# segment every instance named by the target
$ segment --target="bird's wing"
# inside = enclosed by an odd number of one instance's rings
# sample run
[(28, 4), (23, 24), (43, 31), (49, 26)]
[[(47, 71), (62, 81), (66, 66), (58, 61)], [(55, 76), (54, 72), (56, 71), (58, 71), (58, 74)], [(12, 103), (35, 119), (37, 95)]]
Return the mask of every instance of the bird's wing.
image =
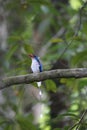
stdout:
[(42, 72), (42, 65), (40, 63), (39, 67), (39, 71)]

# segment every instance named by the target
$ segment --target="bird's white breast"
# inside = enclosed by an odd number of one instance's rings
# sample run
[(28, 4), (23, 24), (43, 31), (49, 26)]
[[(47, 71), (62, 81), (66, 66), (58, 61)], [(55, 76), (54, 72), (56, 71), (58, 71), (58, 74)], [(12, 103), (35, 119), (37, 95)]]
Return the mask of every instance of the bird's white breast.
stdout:
[(32, 61), (31, 68), (33, 72), (39, 72), (39, 65), (37, 61), (35, 60), (37, 59), (32, 59)]

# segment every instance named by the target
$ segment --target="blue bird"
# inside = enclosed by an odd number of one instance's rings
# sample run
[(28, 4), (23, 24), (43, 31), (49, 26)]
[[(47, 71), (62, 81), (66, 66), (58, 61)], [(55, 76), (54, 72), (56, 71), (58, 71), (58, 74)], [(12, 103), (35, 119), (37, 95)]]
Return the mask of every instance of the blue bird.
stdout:
[[(30, 57), (32, 61), (31, 66), (31, 70), (32, 68), (33, 73), (37, 73), (42, 72), (42, 64), (38, 57), (37, 56), (33, 54), (29, 54)], [(37, 82), (38, 87), (42, 86), (41, 85), (41, 81), (39, 82)], [(41, 92), (40, 90), (40, 94), (41, 96)]]

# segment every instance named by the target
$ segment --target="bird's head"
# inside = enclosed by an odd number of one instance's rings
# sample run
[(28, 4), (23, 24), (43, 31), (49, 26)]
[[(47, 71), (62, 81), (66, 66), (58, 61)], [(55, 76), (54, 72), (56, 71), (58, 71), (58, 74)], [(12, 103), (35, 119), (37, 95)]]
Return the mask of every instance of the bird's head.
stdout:
[(27, 55), (31, 58), (34, 58), (37, 57), (33, 54), (32, 54)]

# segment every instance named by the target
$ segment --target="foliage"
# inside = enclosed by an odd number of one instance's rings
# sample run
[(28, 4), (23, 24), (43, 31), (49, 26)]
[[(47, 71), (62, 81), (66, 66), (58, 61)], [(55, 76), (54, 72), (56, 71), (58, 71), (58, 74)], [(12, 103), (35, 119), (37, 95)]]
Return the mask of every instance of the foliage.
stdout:
[[(55, 0), (43, 0), (45, 1), (39, 0), (8, 0), (5, 2), (2, 1), (4, 11), (8, 13), (8, 16), (6, 18), (8, 25), (8, 36), (6, 40), (5, 49), (1, 48), (1, 57), (0, 66), (1, 64), (0, 72), (3, 74), (0, 77), (16, 75), (24, 74), (29, 73), (29, 68), (31, 61), (28, 56), (29, 53), (35, 53), (40, 56), (43, 63), (44, 69), (45, 70), (51, 69), (54, 64), (59, 60), (63, 59), (67, 61), (70, 68), (78, 67), (83, 67), (83, 68), (87, 66), (87, 42), (86, 44), (87, 38), (87, 16), (86, 18), (87, 12), (87, 4), (84, 5), (85, 0), (71, 0), (64, 2), (59, 1)], [(14, 86), (7, 90), (3, 90), (3, 103), (1, 103), (1, 107), (0, 111), (1, 115), (0, 120), (0, 130), (40, 130), (38, 129), (50, 130), (51, 128), (54, 130), (62, 130), (60, 129), (68, 130), (76, 123), (80, 120), (82, 114), (87, 107), (87, 77), (82, 79), (60, 79), (48, 80), (45, 82), (46, 86), (45, 91), (48, 95), (48, 99), (44, 99), (43, 103), (47, 106), (46, 111), (47, 109), (47, 116), (42, 121), (37, 124), (33, 124), (34, 118), (30, 111), (26, 114), (23, 109), (24, 89), (24, 85), (20, 86)], [(56, 112), (56, 116), (51, 116), (51, 106), (52, 100), (50, 100), (50, 94), (59, 95), (59, 99), (56, 98), (55, 101), (60, 103), (59, 105), (60, 111), (59, 108)], [(87, 129), (87, 124), (86, 122), (87, 118), (86, 115), (79, 125), (79, 130)], [(62, 104), (68, 106), (60, 108)], [(29, 98), (27, 102), (31, 100), (33, 98)], [(83, 5), (85, 7), (80, 10)], [(1, 40), (1, 44), (4, 44)], [(60, 68), (59, 64), (57, 68)], [(76, 129), (76, 125), (73, 129)], [(39, 124), (42, 123), (43, 125)], [(41, 126), (45, 127), (39, 127)]]

